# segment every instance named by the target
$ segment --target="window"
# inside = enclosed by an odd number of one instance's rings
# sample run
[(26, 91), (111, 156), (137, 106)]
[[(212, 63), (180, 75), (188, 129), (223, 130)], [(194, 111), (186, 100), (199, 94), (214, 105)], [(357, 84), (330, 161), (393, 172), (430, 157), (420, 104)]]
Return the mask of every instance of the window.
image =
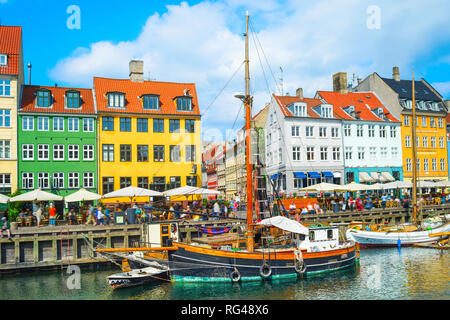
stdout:
[(313, 135), (313, 127), (311, 126), (307, 126), (305, 127), (306, 133), (306, 137), (312, 137)]
[(328, 154), (328, 148), (326, 147), (320, 147), (320, 158), (322, 161), (326, 161), (328, 157), (327, 158)]
[(5, 54), (0, 54), (0, 66), (7, 66), (7, 57), (9, 57)]
[(331, 137), (339, 137), (339, 128), (335, 127), (331, 128)]
[(420, 158), (416, 160), (416, 169), (419, 173), (420, 170), (421, 164)]
[(195, 162), (196, 160), (196, 146), (194, 145), (186, 145), (186, 162)]
[(353, 152), (352, 151), (352, 147), (345, 147), (345, 153), (344, 151), (345, 156), (345, 160), (352, 160), (352, 156)]
[(404, 126), (407, 127), (410, 125), (410, 117), (408, 116), (404, 116)]
[(418, 136), (416, 136), (416, 145), (415, 145), (417, 149), (420, 145), (420, 137)]
[(117, 92), (111, 92), (113, 93), (108, 93), (108, 107), (119, 108), (124, 108), (125, 106), (125, 94)]
[(326, 127), (319, 127), (319, 137), (326, 137)]
[(34, 117), (29, 116), (26, 116), (22, 117), (22, 130), (25, 131), (33, 131), (34, 129)]
[(77, 118), (68, 118), (68, 131), (71, 132), (78, 132), (79, 130), (79, 119)]
[(49, 145), (47, 144), (39, 144), (38, 147), (38, 160), (49, 160)]
[(427, 136), (423, 136), (422, 139), (422, 147), (424, 148), (428, 148), (428, 138)]
[(83, 160), (88, 161), (93, 161), (94, 159), (94, 145), (83, 145)]
[(121, 117), (120, 120), (120, 131), (123, 132), (131, 132), (131, 118), (125, 117)]
[(422, 127), (427, 127), (427, 118), (424, 116), (422, 116)]
[(431, 148), (436, 148), (436, 138), (435, 136), (431, 136), (430, 138)]
[(436, 119), (432, 117), (430, 117), (430, 128), (436, 128)]
[(186, 121), (185, 119), (185, 127), (186, 133), (195, 133), (195, 120), (191, 119), (187, 119)]
[(396, 147), (391, 147), (391, 154), (393, 159), (398, 158), (399, 152), (398, 153), (398, 148)]
[(409, 147), (407, 148), (411, 147), (411, 136), (405, 136), (405, 147)]
[(368, 128), (368, 136), (371, 137), (375, 137), (375, 126), (373, 125), (369, 125)]
[(34, 173), (30, 172), (23, 172), (22, 175), (22, 189), (30, 190), (34, 189)]
[(169, 182), (170, 180), (170, 189), (177, 188), (181, 187), (181, 177), (179, 176), (171, 176)]
[(279, 163), (281, 164), (283, 161), (283, 153), (281, 148), (279, 148)]
[(11, 155), (11, 150), (10, 141), (8, 140), (0, 140), (0, 159), (10, 159)]
[(424, 171), (429, 171), (429, 159), (423, 159)]
[(53, 131), (64, 131), (64, 118), (60, 117), (54, 117), (53, 120)]
[(379, 128), (379, 134), (380, 138), (386, 138), (386, 126), (382, 125), (380, 125)]
[(299, 147), (293, 147), (293, 160), (296, 161), (300, 161), (301, 159), (301, 150), (300, 152), (301, 148)]
[(37, 118), (38, 124), (38, 131), (49, 131), (49, 118), (47, 117), (39, 117)]
[(292, 104), (286, 107), (291, 111), (294, 116), (301, 117), (307, 117), (307, 108), (305, 104)]
[(156, 133), (163, 133), (164, 131), (164, 119), (153, 119), (153, 132)]
[(439, 137), (439, 148), (445, 148), (445, 141), (444, 137), (440, 136), (442, 137)]
[(149, 160), (149, 154), (148, 145), (137, 145), (137, 161), (140, 162), (148, 162)]
[(113, 191), (114, 191), (114, 177), (103, 177), (102, 180), (102, 186), (103, 194), (109, 193)]
[(94, 173), (92, 172), (84, 172), (83, 175), (83, 187), (86, 188), (94, 188)]
[(83, 131), (86, 132), (94, 132), (94, 119), (92, 118), (83, 118)]
[(409, 158), (407, 158), (406, 161), (406, 171), (410, 172), (411, 170), (412, 172), (412, 160)]
[(64, 161), (65, 156), (64, 155), (64, 145), (60, 144), (56, 144), (54, 145), (53, 146), (53, 160), (56, 161)]
[(432, 160), (432, 171), (437, 171), (437, 160), (438, 159), (434, 158)]
[(138, 188), (142, 188), (147, 189), (149, 188), (149, 178), (147, 177), (139, 177), (138, 176), (137, 181)]
[(359, 137), (363, 137), (363, 125), (357, 125), (357, 132), (356, 136)]
[(197, 176), (187, 176), (186, 179), (186, 185), (196, 187), (197, 185)]
[(387, 147), (380, 147), (380, 150), (381, 158), (387, 158)]
[(438, 127), (440, 128), (444, 128), (444, 123), (443, 118), (438, 118)]
[(47, 108), (51, 106), (52, 102), (51, 92), (49, 90), (45, 89), (41, 89), (36, 92), (36, 103), (37, 107)]
[(159, 96), (155, 95), (145, 95), (142, 97), (143, 105), (143, 109), (150, 110), (155, 110), (159, 109)]
[(79, 173), (77, 172), (69, 172), (68, 175), (68, 188), (71, 189), (79, 188)]
[(0, 96), (7, 96), (7, 97), (11, 96), (11, 81), (9, 80), (0, 80)]
[(300, 126), (291, 126), (291, 135), (294, 137), (299, 137), (300, 135)]
[(11, 174), (0, 174), (0, 192), (4, 193), (5, 194), (9, 194), (12, 192), (11, 187)]
[(169, 132), (172, 133), (179, 133), (180, 131), (180, 120), (176, 119), (169, 119)]
[(79, 159), (79, 145), (68, 145), (68, 160), (71, 161), (78, 161)]
[(148, 119), (146, 118), (137, 118), (137, 132), (148, 132)]
[(331, 118), (333, 117), (332, 108), (330, 105), (321, 105), (321, 116), (324, 118)]
[(364, 160), (365, 158), (365, 148), (363, 147), (358, 147), (358, 160)]
[(372, 159), (376, 159), (377, 152), (376, 147), (370, 147), (369, 150), (369, 158)]
[(22, 160), (34, 160), (34, 145), (32, 144), (23, 144), (22, 147)]
[(314, 147), (307, 147), (307, 153), (306, 151), (307, 160), (309, 161), (313, 161), (314, 159)]
[(114, 145), (110, 144), (103, 144), (102, 147), (102, 161), (105, 162), (114, 162)]
[(11, 111), (9, 110), (4, 109), (0, 109), (0, 127), (10, 127), (11, 125)]
[(333, 160), (335, 161), (339, 161), (340, 159), (340, 147), (334, 147), (332, 148), (332, 152)]
[(446, 170), (445, 159), (446, 158), (441, 158), (440, 161), (440, 169), (441, 171), (445, 171)]
[(64, 187), (64, 173), (62, 172), (54, 172), (52, 182), (53, 188), (58, 189), (63, 189)]
[(165, 183), (165, 177), (153, 177), (153, 185), (152, 189), (156, 191), (163, 192), (165, 191), (166, 184)]
[(38, 188), (45, 189), (49, 189), (50, 186), (49, 181), (49, 173), (43, 172), (39, 172), (38, 175)]
[(71, 90), (66, 92), (65, 101), (66, 99), (66, 108), (80, 108), (80, 94), (79, 92), (74, 90)]
[(163, 162), (165, 161), (164, 150), (164, 145), (155, 145), (153, 146), (154, 162)]
[(112, 117), (102, 117), (102, 130), (105, 131), (114, 131), (114, 118)]
[(131, 162), (132, 157), (131, 152), (132, 154), (132, 150), (131, 145), (120, 145), (120, 161), (123, 162)]
[(170, 161), (173, 162), (180, 162), (181, 154), (181, 149), (179, 145), (171, 145), (170, 148)]
[(178, 97), (177, 100), (177, 111), (191, 111), (193, 110), (192, 105), (192, 98), (188, 97)]
[(390, 136), (391, 138), (395, 138), (396, 136), (397, 131), (395, 126), (390, 126)]
[(346, 124), (342, 127), (344, 127), (344, 136), (347, 137), (351, 136), (351, 126), (348, 124)]

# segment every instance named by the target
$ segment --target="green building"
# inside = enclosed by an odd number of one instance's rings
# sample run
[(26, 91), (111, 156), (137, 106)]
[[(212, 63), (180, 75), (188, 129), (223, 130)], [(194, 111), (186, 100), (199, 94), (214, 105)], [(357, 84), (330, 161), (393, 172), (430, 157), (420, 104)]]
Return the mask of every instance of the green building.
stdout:
[[(82, 188), (92, 191), (97, 193), (97, 133), (96, 114), (92, 91), (91, 89), (34, 86), (23, 86), (20, 108), (18, 112), (18, 184), (21, 191), (29, 191), (39, 188), (63, 196), (70, 194)], [(58, 207), (64, 204), (57, 204)]]

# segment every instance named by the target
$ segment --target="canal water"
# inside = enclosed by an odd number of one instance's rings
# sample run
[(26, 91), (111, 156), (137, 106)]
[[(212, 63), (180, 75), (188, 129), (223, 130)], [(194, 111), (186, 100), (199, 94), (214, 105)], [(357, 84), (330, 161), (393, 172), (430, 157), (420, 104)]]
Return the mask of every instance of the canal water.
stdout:
[(449, 273), (450, 259), (448, 252), (444, 250), (411, 247), (407, 248), (366, 249), (361, 250), (360, 263), (354, 267), (337, 272), (313, 276), (295, 281), (271, 281), (236, 284), (180, 284), (165, 282), (138, 287), (112, 290), (107, 283), (106, 278), (110, 274), (119, 272), (119, 268), (105, 267), (82, 269), (80, 276), (80, 289), (74, 288), (74, 284), (66, 270), (39, 272), (16, 275), (4, 275), (0, 277), (0, 299), (57, 300), (156, 300), (260, 300), (362, 300), (450, 300), (450, 277)]

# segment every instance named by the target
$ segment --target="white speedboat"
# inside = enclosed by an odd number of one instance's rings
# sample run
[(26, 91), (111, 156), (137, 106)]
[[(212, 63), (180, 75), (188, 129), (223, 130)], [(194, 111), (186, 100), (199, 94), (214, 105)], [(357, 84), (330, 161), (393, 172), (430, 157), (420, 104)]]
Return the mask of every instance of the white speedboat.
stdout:
[(168, 268), (161, 266), (159, 267), (148, 267), (140, 269), (137, 269), (126, 272), (117, 273), (107, 277), (108, 281), (112, 289), (136, 286), (146, 284), (152, 282), (163, 281), (169, 278)]

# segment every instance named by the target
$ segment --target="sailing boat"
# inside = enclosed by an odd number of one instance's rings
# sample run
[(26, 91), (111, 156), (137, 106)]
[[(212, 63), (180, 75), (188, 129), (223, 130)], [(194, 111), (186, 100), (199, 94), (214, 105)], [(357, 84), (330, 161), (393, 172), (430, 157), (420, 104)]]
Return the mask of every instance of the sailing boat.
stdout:
[[(412, 81), (412, 157), (412, 167), (413, 171), (412, 188), (412, 198), (413, 214), (412, 225), (405, 226), (383, 227), (379, 225), (374, 225), (368, 230), (357, 229), (350, 227), (346, 232), (346, 237), (359, 243), (361, 247), (378, 246), (401, 246), (438, 241), (450, 235), (450, 222), (444, 223), (439, 226), (432, 228), (425, 225), (419, 226), (417, 220), (417, 189), (416, 142), (417, 144), (416, 136), (415, 89), (414, 72), (413, 70)], [(446, 216), (442, 217), (446, 222)]]
[[(306, 274), (336, 270), (352, 266), (359, 258), (358, 246), (352, 241), (339, 242), (339, 228), (325, 225), (308, 228), (295, 221), (282, 216), (277, 216), (254, 223), (253, 216), (253, 188), (250, 135), (251, 125), (251, 105), (248, 45), (248, 32), (249, 16), (247, 12), (246, 19), (245, 48), (245, 96), (240, 96), (244, 103), (246, 110), (246, 160), (247, 182), (247, 204), (246, 237), (245, 248), (240, 248), (238, 241), (235, 247), (228, 245), (208, 245), (196, 243), (173, 242), (172, 245), (178, 249), (168, 252), (170, 275), (172, 281), (189, 282), (224, 282), (255, 281), (266, 279), (296, 278)], [(274, 237), (271, 245), (263, 245), (254, 240), (261, 236), (268, 227), (271, 233), (265, 232), (267, 238)], [(277, 235), (285, 238), (280, 244), (272, 245)]]

